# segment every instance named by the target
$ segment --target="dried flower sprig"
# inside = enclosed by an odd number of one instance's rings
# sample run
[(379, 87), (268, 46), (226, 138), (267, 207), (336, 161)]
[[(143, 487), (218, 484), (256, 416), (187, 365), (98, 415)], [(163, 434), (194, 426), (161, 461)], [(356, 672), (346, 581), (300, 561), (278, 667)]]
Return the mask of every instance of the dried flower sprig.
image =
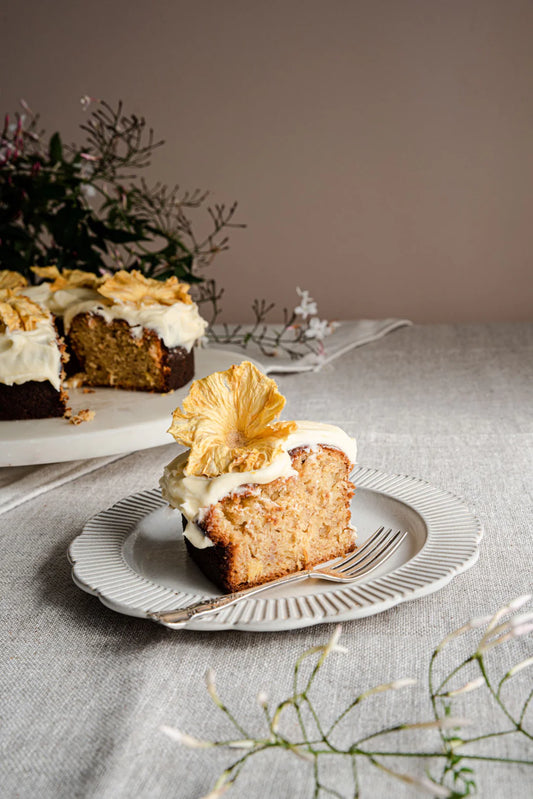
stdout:
[(267, 323), (268, 316), (275, 306), (263, 300), (254, 300), (252, 307), (256, 321), (250, 325), (231, 325), (225, 324), (215, 327), (214, 324), (219, 313), (218, 301), (220, 297), (213, 286), (213, 292), (209, 298), (213, 304), (214, 312), (210, 322), (209, 339), (219, 344), (238, 346), (244, 349), (256, 344), (262, 354), (268, 357), (277, 357), (283, 354), (294, 360), (301, 358), (307, 354), (312, 353), (320, 359), (325, 353), (323, 340), (335, 329), (336, 323), (320, 319), (317, 315), (317, 302), (310, 297), (308, 290), (296, 289), (300, 299), (299, 304), (290, 312), (283, 310), (284, 320), (280, 325)]
[[(396, 680), (359, 693), (329, 726), (322, 721), (312, 699), (313, 683), (328, 657), (334, 652), (347, 651), (338, 644), (342, 628), (337, 627), (326, 644), (312, 647), (301, 655), (294, 664), (292, 694), (271, 709), (265, 692), (256, 697), (266, 723), (265, 735), (259, 738), (251, 734), (241, 725), (219, 697), (213, 672), (209, 670), (206, 677), (208, 691), (215, 704), (236, 730), (238, 737), (213, 741), (199, 740), (169, 726), (162, 727), (162, 731), (183, 745), (194, 748), (225, 748), (242, 752), (222, 773), (205, 799), (220, 797), (234, 784), (247, 762), (256, 755), (269, 749), (282, 750), (311, 766), (314, 779), (313, 798), (327, 794), (343, 798), (336, 788), (323, 782), (321, 767), (324, 757), (334, 755), (349, 762), (353, 779), (352, 797), (362, 797), (359, 776), (364, 764), (374, 768), (376, 772), (409, 785), (431, 796), (458, 799), (472, 795), (476, 790), (474, 763), (533, 765), (533, 732), (526, 727), (526, 714), (533, 700), (533, 689), (522, 699), (519, 711), (512, 710), (504, 697), (504, 689), (512, 678), (533, 664), (533, 657), (527, 658), (509, 668), (499, 680), (494, 677), (486, 655), (494, 648), (532, 632), (533, 613), (516, 613), (532, 598), (528, 595), (509, 603), (491, 616), (472, 620), (445, 637), (431, 654), (428, 673), (428, 689), (434, 718), (420, 722), (403, 721), (358, 737), (348, 743), (339, 743), (342, 722), (350, 715), (352, 733), (357, 727), (357, 714), (363, 714), (365, 700), (375, 695), (412, 686), (417, 682), (411, 679)], [(473, 722), (454, 714), (453, 702), (459, 697), (485, 687), (488, 701), (497, 705), (506, 720), (504, 728), (470, 736), (465, 736), (462, 729)], [(375, 740), (388, 736), (404, 738), (407, 732), (418, 729), (435, 730), (440, 739), (433, 750), (406, 751), (404, 746), (391, 750), (376, 745)], [(444, 652), (449, 653), (449, 645), (460, 637), (481, 630), (482, 634), (471, 653), (437, 679), (436, 673)], [(525, 748), (524, 756), (508, 757), (490, 755), (483, 751), (482, 744), (496, 738), (518, 737)], [(439, 773), (420, 775), (405, 772), (389, 765), (391, 758), (415, 759), (424, 758), (440, 764)], [(298, 734), (294, 738), (282, 729), (288, 713), (297, 721)], [(475, 665), (479, 673), (465, 682), (460, 680)], [(317, 660), (304, 677), (306, 663), (313, 658)], [(295, 725), (284, 725), (291, 730)]]

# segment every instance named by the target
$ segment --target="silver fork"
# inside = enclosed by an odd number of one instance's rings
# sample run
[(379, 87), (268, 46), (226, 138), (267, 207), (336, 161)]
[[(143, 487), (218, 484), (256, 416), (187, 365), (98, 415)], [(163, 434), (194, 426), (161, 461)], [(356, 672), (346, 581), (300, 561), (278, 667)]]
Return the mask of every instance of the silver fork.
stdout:
[(202, 601), (181, 609), (147, 612), (149, 617), (174, 628), (184, 627), (192, 618), (216, 612), (251, 596), (278, 586), (313, 579), (323, 579), (341, 583), (353, 581), (372, 572), (386, 561), (398, 548), (408, 533), (381, 527), (359, 548), (343, 558), (339, 558), (313, 568), (299, 571), (262, 584), (254, 587)]

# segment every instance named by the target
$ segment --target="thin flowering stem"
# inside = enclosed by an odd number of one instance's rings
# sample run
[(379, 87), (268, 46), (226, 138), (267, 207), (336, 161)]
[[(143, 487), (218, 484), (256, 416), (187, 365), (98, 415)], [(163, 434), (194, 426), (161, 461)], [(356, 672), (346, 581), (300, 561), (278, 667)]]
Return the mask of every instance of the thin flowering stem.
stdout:
[(249, 738), (249, 734), (235, 718), (226, 705), (222, 701), (218, 695), (215, 683), (215, 676), (212, 669), (208, 669), (206, 673), (206, 685), (209, 693), (212, 700), (227, 717), (244, 738)]
[(498, 685), (497, 692), (499, 696), (505, 683), (514, 676), (525, 668), (533, 665), (533, 657), (530, 657), (512, 667), (501, 679)]
[[(433, 686), (435, 662), (438, 656), (442, 650), (443, 646), (454, 638), (471, 628), (469, 626), (472, 622), (469, 623), (447, 637), (433, 652), (431, 656), (428, 672), (428, 685), (431, 703), (435, 720), (438, 721), (440, 718), (438, 694), (447, 682), (465, 666), (472, 658), (467, 658), (448, 675), (441, 683), (438, 689)], [(447, 737), (442, 729), (438, 727), (438, 732), (444, 751), (450, 755), (451, 751)]]
[(360, 794), (359, 789), (359, 776), (357, 764), (357, 758), (355, 754), (352, 754), (350, 757), (351, 768), (352, 772), (352, 776), (354, 787), (353, 799), (358, 799)]
[[(321, 778), (320, 765), (325, 757), (348, 758), (353, 782), (352, 797), (360, 798), (359, 763), (366, 762), (387, 776), (435, 797), (471, 795), (476, 786), (472, 766), (476, 763), (488, 765), (501, 763), (533, 766), (533, 759), (485, 755), (478, 747), (485, 742), (522, 735), (524, 742), (532, 739), (523, 726), (526, 711), (533, 697), (532, 690), (524, 702), (519, 720), (515, 719), (498, 694), (509, 679), (531, 665), (531, 657), (509, 668), (495, 687), (480, 647), (450, 670), (447, 676), (439, 680), (439, 692), (434, 690), (436, 661), (445, 648), (440, 644), (430, 656), (428, 682), (434, 717), (430, 721), (398, 723), (366, 734), (346, 745), (332, 743), (330, 736), (350, 710), (364, 709), (364, 699), (413, 684), (413, 680), (407, 679), (381, 684), (360, 693), (326, 730), (311, 697), (316, 676), (325, 663), (330, 653), (341, 649), (338, 643), (340, 632), (338, 627), (325, 645), (312, 647), (297, 658), (293, 671), (293, 694), (279, 703), (272, 714), (268, 710), (266, 694), (260, 693), (257, 700), (266, 721), (268, 737), (255, 739), (248, 736), (233, 740), (206, 742), (175, 730), (172, 736), (182, 744), (196, 749), (211, 747), (243, 750), (243, 754), (221, 775), (209, 797), (215, 799), (233, 784), (247, 761), (258, 753), (271, 749), (283, 750), (303, 762), (312, 763), (314, 781), (313, 796), (343, 796), (337, 786), (326, 785)], [(513, 727), (468, 737), (458, 734), (469, 720), (453, 715), (452, 708), (455, 698), (480, 689), (484, 684), (487, 688), (487, 696), (503, 710)], [(371, 743), (384, 736), (389, 740), (416, 730), (434, 730), (440, 737), (440, 746), (423, 751), (375, 748)], [(438, 778), (405, 773), (385, 764), (387, 758), (410, 760), (425, 759), (439, 764), (440, 774)], [(517, 616), (509, 622), (501, 623), (502, 613), (497, 613), (489, 618), (493, 635), (515, 637), (528, 622), (527, 615)], [(455, 688), (447, 688), (453, 678), (468, 664), (476, 662), (481, 674)], [(294, 708), (301, 736), (299, 740), (280, 730), (287, 708)], [(214, 673), (207, 672), (208, 690), (217, 707), (226, 713), (215, 686)], [(466, 632), (475, 630), (478, 624), (470, 623), (446, 638), (448, 643)], [(302, 687), (300, 683), (304, 662), (314, 657), (315, 661)], [(506, 612), (518, 610), (520, 602), (506, 605)], [(485, 632), (483, 637), (485, 648), (492, 640)], [(313, 726), (313, 736), (308, 734), (308, 720)]]
[(479, 646), (478, 651), (479, 654), (484, 654), (494, 647), (499, 646), (514, 638), (516, 638), (533, 632), (533, 623), (525, 623), (515, 626), (511, 624), (505, 626), (505, 629), (501, 630), (498, 636), (492, 638), (488, 638)]
[(378, 737), (385, 735), (392, 734), (402, 731), (418, 729), (437, 729), (442, 730), (467, 725), (469, 720), (461, 718), (448, 718), (446, 719), (441, 719), (415, 723), (404, 723), (385, 728), (365, 736), (354, 742), (353, 747), (358, 748), (363, 744)]
[(398, 690), (398, 689), (416, 684), (416, 680), (410, 678), (406, 678), (392, 682), (380, 685), (366, 691), (358, 695), (338, 717), (333, 723), (328, 730), (327, 735), (329, 737), (333, 731), (350, 712), (352, 710), (363, 701), (367, 698), (375, 694), (390, 690)]
[[(302, 733), (306, 737), (306, 730), (301, 709), (301, 705), (302, 701), (307, 701), (307, 695), (310, 690), (314, 680), (324, 661), (329, 654), (337, 648), (337, 644), (341, 633), (341, 627), (339, 624), (335, 629), (333, 634), (325, 646), (312, 647), (304, 652), (296, 661), (293, 673), (293, 692), (292, 703), (295, 708)], [(311, 673), (303, 690), (299, 690), (298, 681), (300, 671), (303, 661), (312, 655), (317, 653), (321, 653)], [(310, 708), (313, 712), (311, 704)]]
[(490, 637), (485, 635), (479, 647), (479, 651), (483, 651), (485, 641), (490, 642), (490, 639), (497, 638), (504, 633), (509, 633), (518, 630), (531, 628), (528, 623), (533, 620), (533, 611), (528, 613), (518, 614), (492, 628), (490, 632)]
[[(333, 750), (329, 749), (325, 750), (315, 749), (314, 754), (318, 756), (329, 755), (347, 755), (351, 757), (355, 757), (360, 756), (365, 758), (374, 757), (414, 759), (442, 759), (448, 757), (442, 750), (422, 751), (407, 751), (385, 750), (379, 749), (375, 750), (371, 750), (361, 747), (352, 746), (347, 750)], [(463, 756), (470, 761), (483, 761), (491, 763), (502, 763), (528, 765), (533, 766), (533, 760), (514, 758), (508, 758), (497, 756), (487, 756), (471, 753)]]
[(469, 737), (462, 738), (461, 746), (464, 746), (493, 738), (503, 737), (517, 733), (516, 732), (516, 727), (511, 728), (513, 729), (503, 730), (491, 733), (486, 733), (478, 736), (467, 738)]
[[(438, 687), (432, 688), (432, 694), (436, 697), (442, 695), (443, 688), (464, 668), (475, 661), (475, 655), (471, 655), (456, 666), (451, 672), (447, 674)], [(432, 665), (437, 655), (440, 651), (438, 648), (434, 653), (434, 657), (432, 657)], [(432, 674), (433, 669), (429, 672)]]
[(435, 797), (448, 797), (452, 794), (449, 790), (425, 778), (420, 778), (392, 770), (380, 762), (374, 756), (370, 756), (369, 761), (377, 768), (398, 780), (431, 794)]
[(458, 637), (473, 630), (474, 630), (486, 625), (494, 616), (487, 615), (482, 617), (478, 617), (470, 620), (460, 627), (445, 636), (436, 648), (435, 651), (435, 655), (437, 654), (453, 640)]
[(312, 716), (322, 741), (329, 744), (328, 736), (323, 729), (320, 719), (310, 699), (305, 694), (305, 701), (308, 708)]
[(202, 740), (183, 732), (180, 730), (163, 724), (160, 729), (169, 737), (175, 741), (187, 747), (196, 749), (201, 748), (213, 748), (217, 746), (217, 742)]
[(521, 730), (523, 724), (526, 712), (530, 703), (533, 698), (533, 689), (532, 689), (525, 701), (519, 718), (520, 728)]
[(523, 728), (520, 718), (519, 719), (515, 719), (504, 703), (499, 695), (497, 690), (493, 687), (486, 670), (482, 654), (477, 656), (477, 661), (482, 674), (485, 679), (487, 687), (491, 694), (494, 700), (509, 720), (514, 726), (516, 730), (518, 730), (531, 740), (533, 740), (533, 736)]

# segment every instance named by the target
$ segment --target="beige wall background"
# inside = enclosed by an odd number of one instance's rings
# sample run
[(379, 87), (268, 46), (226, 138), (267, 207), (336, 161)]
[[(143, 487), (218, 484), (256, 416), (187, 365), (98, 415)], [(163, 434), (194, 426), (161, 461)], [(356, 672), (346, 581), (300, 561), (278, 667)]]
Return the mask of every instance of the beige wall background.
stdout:
[(533, 307), (533, 9), (532, 0), (267, 0), (155, 0), (143, 3), (132, 0), (27, 0), (3, 4), (0, 14), (0, 111), (13, 111), (22, 97), (38, 112), (47, 131), (62, 130), (68, 140), (78, 138), (77, 127), (84, 119), (78, 98), (86, 94), (115, 103), (120, 97), (128, 110), (144, 115), (166, 144), (154, 160), (148, 177), (189, 188), (209, 188), (214, 202), (239, 201), (238, 218), (248, 227), (231, 235), (231, 249), (213, 265), (213, 274), (225, 288), (224, 315), (227, 320), (248, 319), (253, 298), (264, 297), (288, 308), (296, 304), (295, 286), (306, 287), (319, 302), (319, 315), (329, 318), (402, 316), (421, 322), (531, 319)]

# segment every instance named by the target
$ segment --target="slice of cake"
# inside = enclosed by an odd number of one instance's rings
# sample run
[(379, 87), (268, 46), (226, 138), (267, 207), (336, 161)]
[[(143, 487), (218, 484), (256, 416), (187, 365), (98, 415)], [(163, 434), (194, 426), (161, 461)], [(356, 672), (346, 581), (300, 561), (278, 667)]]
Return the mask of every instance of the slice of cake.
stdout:
[(81, 372), (83, 384), (94, 386), (112, 386), (125, 389), (164, 392), (181, 387), (194, 377), (194, 344), (204, 335), (207, 324), (201, 317), (189, 294), (189, 286), (172, 277), (164, 282), (146, 278), (137, 270), (121, 271), (107, 277), (101, 277), (78, 270), (65, 270), (60, 273), (54, 266), (34, 269), (46, 282), (30, 289), (27, 293), (53, 311), (62, 322), (64, 334), (77, 371)]
[(248, 361), (193, 383), (182, 409), (175, 410), (170, 431), (176, 440), (190, 449), (173, 460), (166, 468), (160, 482), (163, 496), (173, 508), (180, 510), (184, 518), (184, 537), (189, 554), (206, 575), (224, 591), (234, 591), (262, 583), (295, 571), (307, 568), (345, 554), (355, 548), (355, 531), (350, 522), (350, 501), (355, 490), (349, 476), (356, 457), (356, 442), (338, 427), (310, 422), (276, 421), (285, 403), (274, 382)]
[[(35, 302), (18, 293), (16, 287), (0, 289), (0, 420), (11, 420), (62, 416), (65, 412), (67, 396), (62, 383), (65, 356), (63, 343), (57, 334), (52, 315)], [(7, 281), (2, 274), (4, 285)]]

